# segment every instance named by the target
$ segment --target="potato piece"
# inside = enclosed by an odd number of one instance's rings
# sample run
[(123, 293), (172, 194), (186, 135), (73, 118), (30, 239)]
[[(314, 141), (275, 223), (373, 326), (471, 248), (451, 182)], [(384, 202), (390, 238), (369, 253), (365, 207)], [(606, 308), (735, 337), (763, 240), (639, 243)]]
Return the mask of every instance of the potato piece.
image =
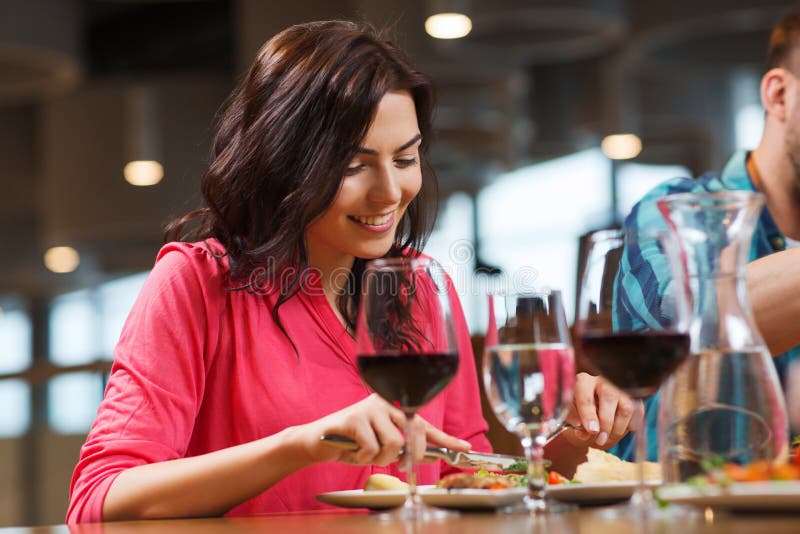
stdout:
[[(578, 466), (575, 473), (574, 479), (585, 483), (598, 483), (618, 481), (636, 481), (638, 476), (638, 469), (635, 463), (624, 461), (613, 455), (597, 449), (590, 448), (587, 457), (587, 461)], [(644, 466), (645, 472), (645, 480), (661, 480), (660, 464), (653, 462), (645, 462)]]
[(396, 477), (386, 474), (373, 474), (368, 477), (365, 485), (364, 490), (369, 491), (380, 491), (401, 490), (405, 490), (408, 488), (408, 484)]

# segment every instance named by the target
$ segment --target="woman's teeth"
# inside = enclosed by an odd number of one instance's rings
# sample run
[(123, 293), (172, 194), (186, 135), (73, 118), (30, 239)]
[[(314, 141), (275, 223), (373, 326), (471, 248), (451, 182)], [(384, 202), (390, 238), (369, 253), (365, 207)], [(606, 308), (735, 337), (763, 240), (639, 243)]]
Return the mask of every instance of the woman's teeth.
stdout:
[(352, 218), (361, 223), (374, 226), (378, 226), (384, 224), (389, 221), (392, 216), (392, 213), (381, 216), (362, 217), (358, 216), (352, 216)]

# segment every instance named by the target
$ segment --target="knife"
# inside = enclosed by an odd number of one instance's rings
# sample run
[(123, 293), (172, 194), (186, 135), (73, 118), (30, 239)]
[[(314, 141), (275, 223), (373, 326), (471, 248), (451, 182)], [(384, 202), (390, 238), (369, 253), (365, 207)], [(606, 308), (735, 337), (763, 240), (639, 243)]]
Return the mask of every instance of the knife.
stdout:
[[(425, 458), (442, 460), (451, 465), (459, 468), (479, 470), (484, 469), (488, 471), (502, 471), (516, 462), (525, 461), (524, 457), (471, 451), (467, 452), (454, 451), (443, 447), (436, 447), (428, 446), (424, 454)], [(357, 443), (349, 438), (337, 435), (324, 435), (319, 439), (328, 445), (345, 450), (355, 451), (359, 448)]]
[[(436, 447), (428, 446), (425, 452), (425, 457), (431, 459), (440, 459), (451, 465), (462, 469), (496, 471), (501, 471), (518, 462), (524, 462), (526, 458), (516, 456), (472, 451), (466, 452), (455, 451), (442, 447)], [(340, 435), (323, 435), (320, 440), (331, 446), (346, 450), (354, 451), (359, 448), (357, 443), (351, 439)], [(558, 435), (568, 429), (580, 429), (580, 426), (564, 423), (560, 428), (546, 439), (548, 443)]]

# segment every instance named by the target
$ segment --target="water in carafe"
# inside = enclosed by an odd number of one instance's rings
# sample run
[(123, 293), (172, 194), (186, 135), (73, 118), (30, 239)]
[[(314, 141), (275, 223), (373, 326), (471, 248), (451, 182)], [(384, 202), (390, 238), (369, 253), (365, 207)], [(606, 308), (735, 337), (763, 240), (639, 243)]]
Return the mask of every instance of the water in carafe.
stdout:
[(682, 259), (687, 264), (694, 303), (690, 333), (692, 354), (662, 387), (659, 411), (659, 454), (665, 482), (681, 482), (703, 471), (701, 463), (707, 460), (745, 465), (758, 461), (779, 462), (788, 454), (788, 424), (784, 398), (775, 366), (752, 316), (746, 287), (745, 274), (754, 227), (763, 205), (763, 196), (757, 193), (727, 191), (708, 193), (684, 193), (665, 197), (657, 203), (671, 230), (680, 238)]

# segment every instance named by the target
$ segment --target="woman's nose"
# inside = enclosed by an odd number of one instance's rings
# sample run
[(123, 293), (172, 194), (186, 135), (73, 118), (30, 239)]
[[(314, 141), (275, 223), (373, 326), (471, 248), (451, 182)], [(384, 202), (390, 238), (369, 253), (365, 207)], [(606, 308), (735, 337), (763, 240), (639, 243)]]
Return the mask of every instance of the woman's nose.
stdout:
[(370, 200), (378, 203), (391, 204), (396, 204), (400, 201), (402, 194), (398, 176), (394, 168), (384, 166), (380, 168), (375, 180), (370, 190)]

